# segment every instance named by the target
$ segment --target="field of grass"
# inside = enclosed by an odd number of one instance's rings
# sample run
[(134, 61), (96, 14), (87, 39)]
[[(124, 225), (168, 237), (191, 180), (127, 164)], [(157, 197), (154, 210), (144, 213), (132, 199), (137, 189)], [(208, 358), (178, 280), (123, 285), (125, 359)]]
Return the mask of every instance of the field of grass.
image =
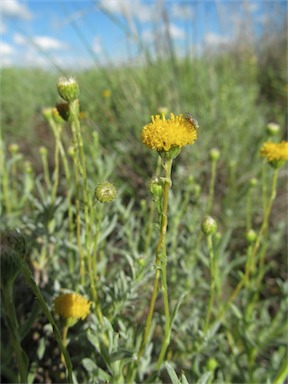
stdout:
[[(288, 374), (287, 363), (287, 210), (287, 168), (272, 166), (259, 152), (266, 141), (278, 143), (286, 139), (287, 68), (285, 34), (281, 34), (276, 44), (257, 51), (237, 50), (195, 59), (158, 58), (138, 67), (104, 68), (73, 73), (79, 86), (79, 96), (66, 102), (57, 93), (59, 73), (33, 69), (1, 68), (1, 290), (2, 298), (1, 317), (2, 383), (134, 383), (284, 383)], [(170, 181), (169, 160), (141, 143), (142, 128), (151, 121), (151, 116), (163, 112), (169, 120), (171, 112), (178, 116), (190, 111), (199, 121), (198, 137), (192, 145), (186, 145), (174, 160)], [(64, 292), (81, 294), (79, 308), (74, 302), (55, 304)], [(104, 200), (112, 194), (111, 202), (103, 202), (103, 189), (97, 197), (94, 190), (105, 181), (112, 182), (118, 193), (104, 184)], [(57, 104), (58, 110), (69, 112), (66, 122), (52, 109)]]

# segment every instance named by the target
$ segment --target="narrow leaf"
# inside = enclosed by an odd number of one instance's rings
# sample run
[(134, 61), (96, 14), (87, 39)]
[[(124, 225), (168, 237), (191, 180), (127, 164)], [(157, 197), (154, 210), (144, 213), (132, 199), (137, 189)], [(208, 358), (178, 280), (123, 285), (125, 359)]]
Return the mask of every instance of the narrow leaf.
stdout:
[(174, 369), (170, 363), (166, 362), (165, 365), (168, 373), (172, 382), (172, 384), (181, 384), (179, 379), (178, 378), (178, 377)]

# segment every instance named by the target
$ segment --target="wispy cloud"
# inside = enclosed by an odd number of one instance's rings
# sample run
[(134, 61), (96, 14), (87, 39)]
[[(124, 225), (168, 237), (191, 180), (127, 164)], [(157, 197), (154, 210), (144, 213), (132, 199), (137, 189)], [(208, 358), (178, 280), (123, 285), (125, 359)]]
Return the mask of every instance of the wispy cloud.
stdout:
[(26, 6), (19, 1), (17, 0), (11, 0), (7, 1), (1, 1), (1, 7), (2, 17), (4, 17), (23, 20), (28, 20), (32, 19), (32, 14)]
[(94, 37), (94, 38), (92, 42), (92, 50), (97, 54), (103, 53), (102, 52), (102, 47), (101, 38), (98, 36)]
[(154, 11), (154, 3), (142, 3), (141, 1), (137, 0), (132, 1), (128, 0), (121, 0), (123, 1), (115, 0), (101, 0), (98, 4), (99, 8), (101, 8), (106, 11), (113, 14), (117, 14), (125, 17), (129, 19), (131, 17), (143, 22), (150, 21), (153, 19)]
[(184, 20), (193, 20), (194, 18), (194, 11), (189, 3), (185, 4), (178, 4), (174, 3), (172, 7), (172, 13), (173, 17)]
[(205, 44), (211, 46), (217, 46), (221, 45), (221, 46), (229, 44), (231, 42), (231, 38), (229, 36), (221, 35), (214, 33), (207, 33), (204, 39)]
[(169, 33), (171, 37), (171, 38), (176, 39), (183, 39), (185, 38), (185, 34), (184, 30), (173, 24), (169, 24)]
[(10, 45), (4, 42), (1, 42), (0, 44), (0, 48), (2, 59), (3, 57), (4, 56), (11, 55), (14, 51), (13, 47)]
[(56, 39), (48, 36), (39, 36), (29, 37), (29, 39), (24, 36), (20, 34), (15, 34), (13, 39), (16, 44), (22, 45), (26, 45), (30, 46), (32, 42), (33, 46), (36, 46), (45, 51), (56, 50), (65, 50), (69, 47), (64, 43), (59, 40)]

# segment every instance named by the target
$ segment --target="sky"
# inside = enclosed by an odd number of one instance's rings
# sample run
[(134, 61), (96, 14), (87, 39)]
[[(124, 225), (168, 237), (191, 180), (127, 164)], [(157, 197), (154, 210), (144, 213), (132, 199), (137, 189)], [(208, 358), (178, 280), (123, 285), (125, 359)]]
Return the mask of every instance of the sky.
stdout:
[(164, 53), (172, 46), (167, 46), (168, 36), (175, 52), (179, 55), (199, 55), (205, 50), (217, 50), (235, 43), (240, 35), (249, 39), (260, 34), (269, 23), (273, 25), (273, 15), (287, 15), (287, 1), (275, 0), (197, 0), (74, 0), (0, 0), (0, 44), (1, 50), (0, 67), (15, 66), (42, 67), (51, 69), (68, 68), (82, 69), (100, 65), (118, 65), (127, 62), (135, 64), (142, 62), (145, 49), (149, 49), (152, 55), (157, 51)]

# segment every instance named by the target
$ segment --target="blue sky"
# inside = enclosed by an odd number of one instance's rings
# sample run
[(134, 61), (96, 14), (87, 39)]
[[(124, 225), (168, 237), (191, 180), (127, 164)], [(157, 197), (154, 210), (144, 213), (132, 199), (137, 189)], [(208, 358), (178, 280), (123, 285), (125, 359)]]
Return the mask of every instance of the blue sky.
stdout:
[(216, 50), (235, 43), (239, 37), (250, 39), (261, 32), (269, 23), (273, 25), (273, 16), (286, 15), (287, 2), (279, 0), (242, 0), (210, 0), (189, 1), (171, 0), (57, 0), (0, 0), (1, 66), (17, 65), (21, 66), (60, 67), (86, 68), (97, 65), (118, 64), (128, 61), (136, 64), (143, 60), (143, 49), (139, 46), (139, 42), (153, 52), (167, 49), (167, 32), (171, 38), (175, 51), (180, 55), (196, 55), (208, 49)]

